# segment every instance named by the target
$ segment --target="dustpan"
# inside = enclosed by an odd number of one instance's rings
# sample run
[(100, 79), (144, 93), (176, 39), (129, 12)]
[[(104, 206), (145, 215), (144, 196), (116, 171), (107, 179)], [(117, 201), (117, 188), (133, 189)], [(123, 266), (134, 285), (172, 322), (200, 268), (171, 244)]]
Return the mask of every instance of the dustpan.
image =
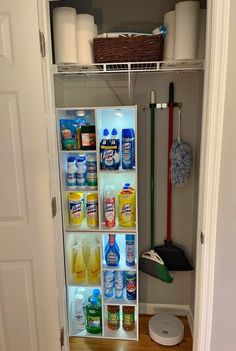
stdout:
[(154, 223), (155, 197), (155, 185), (154, 181), (155, 173), (155, 150), (154, 146), (155, 136), (155, 111), (156, 107), (155, 100), (155, 93), (156, 92), (152, 91), (151, 96), (151, 102), (150, 106), (151, 116), (151, 190), (150, 188), (151, 196), (151, 202), (150, 221), (151, 225), (150, 232), (151, 245), (151, 249), (142, 254), (139, 263), (139, 269), (144, 272), (167, 283), (172, 283), (173, 279), (169, 273), (163, 261), (158, 254), (154, 252), (154, 233), (155, 227), (154, 229), (155, 221)]
[(167, 175), (168, 173), (167, 186), (167, 238), (164, 242), (164, 245), (156, 246), (154, 250), (162, 259), (165, 263), (166, 266), (169, 271), (189, 271), (193, 270), (193, 268), (185, 254), (184, 250), (180, 247), (175, 245), (171, 240), (171, 208), (172, 192), (170, 170), (171, 172), (171, 165), (170, 152), (172, 145), (173, 123), (174, 96), (174, 87), (173, 83), (170, 83), (169, 90), (169, 116), (168, 139), (168, 168)]

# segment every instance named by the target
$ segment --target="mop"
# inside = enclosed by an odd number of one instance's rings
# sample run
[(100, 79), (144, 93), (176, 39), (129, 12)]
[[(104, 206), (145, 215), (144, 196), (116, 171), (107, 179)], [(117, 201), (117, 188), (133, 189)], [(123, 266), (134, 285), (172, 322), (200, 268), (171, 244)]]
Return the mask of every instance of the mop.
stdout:
[(139, 269), (144, 272), (154, 277), (159, 279), (164, 282), (169, 283), (173, 281), (173, 279), (169, 273), (163, 261), (160, 257), (154, 250), (154, 244), (155, 222), (155, 217), (154, 219), (155, 211), (155, 151), (155, 111), (156, 107), (155, 98), (155, 93), (153, 90), (151, 93), (151, 101), (150, 105), (151, 117), (151, 185), (150, 193), (151, 195), (151, 201), (150, 222), (151, 226), (150, 231), (151, 249), (144, 253), (142, 255), (139, 261)]
[(174, 142), (171, 148), (170, 153), (171, 167), (170, 165), (171, 181), (172, 185), (179, 187), (186, 185), (190, 176), (191, 172), (192, 162), (192, 151), (191, 146), (181, 140), (181, 108), (178, 109), (179, 114), (178, 119), (178, 138), (176, 142)]
[[(171, 179), (170, 175), (171, 169), (171, 164), (170, 153), (172, 146), (173, 122), (174, 97), (174, 87), (173, 83), (170, 83), (169, 90), (169, 115), (168, 138), (168, 153), (167, 186), (167, 237), (164, 241), (164, 245), (159, 246), (155, 247), (155, 251), (162, 259), (165, 263), (166, 266), (169, 271), (190, 271), (194, 269), (188, 260), (183, 250), (172, 243), (171, 238), (171, 206), (172, 198)], [(179, 143), (181, 141), (176, 141)]]

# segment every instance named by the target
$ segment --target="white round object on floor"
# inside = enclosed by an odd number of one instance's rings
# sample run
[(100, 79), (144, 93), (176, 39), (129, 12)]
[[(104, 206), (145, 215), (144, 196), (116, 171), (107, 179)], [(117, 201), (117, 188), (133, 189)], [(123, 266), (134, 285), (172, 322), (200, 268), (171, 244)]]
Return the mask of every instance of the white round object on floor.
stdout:
[(184, 326), (181, 320), (174, 316), (170, 314), (166, 313), (159, 313), (155, 315), (149, 320), (149, 334), (152, 339), (156, 342), (162, 345), (169, 346), (173, 346), (179, 343), (183, 340), (184, 334)]

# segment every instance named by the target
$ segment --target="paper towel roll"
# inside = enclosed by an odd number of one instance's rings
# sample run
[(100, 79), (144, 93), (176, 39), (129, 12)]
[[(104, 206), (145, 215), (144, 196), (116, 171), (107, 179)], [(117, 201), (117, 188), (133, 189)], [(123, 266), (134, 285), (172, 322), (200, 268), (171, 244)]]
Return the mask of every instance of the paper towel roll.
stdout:
[(198, 56), (197, 54), (198, 59), (204, 59), (205, 57), (205, 50), (206, 32), (206, 9), (200, 9), (199, 18), (199, 29), (198, 46)]
[(98, 31), (97, 24), (94, 24), (94, 37), (97, 37), (98, 33)]
[(175, 34), (175, 11), (168, 11), (164, 16), (164, 24), (167, 28), (167, 35), (164, 41), (164, 54), (163, 56), (164, 60), (173, 60), (174, 58), (174, 54)]
[(77, 40), (78, 60), (79, 64), (86, 65), (88, 65), (94, 63), (93, 47), (94, 31), (94, 18), (92, 15), (86, 14), (80, 14), (78, 15), (77, 16)]
[(55, 64), (66, 63), (78, 63), (77, 55), (77, 51), (76, 28), (76, 9), (69, 7), (58, 7), (53, 10), (53, 32), (54, 38), (55, 60)]
[(200, 6), (198, 1), (185, 1), (177, 3), (175, 7), (176, 15), (175, 41), (175, 47), (174, 56), (175, 60), (179, 60), (196, 59), (197, 55), (198, 34), (199, 22), (199, 8)]

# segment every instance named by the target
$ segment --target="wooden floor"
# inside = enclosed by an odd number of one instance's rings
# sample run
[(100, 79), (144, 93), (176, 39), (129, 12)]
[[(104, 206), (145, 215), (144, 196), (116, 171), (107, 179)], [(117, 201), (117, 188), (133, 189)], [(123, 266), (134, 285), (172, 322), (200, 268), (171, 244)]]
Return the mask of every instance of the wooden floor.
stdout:
[(133, 341), (106, 339), (86, 338), (82, 338), (70, 337), (70, 350), (77, 351), (141, 351), (147, 351), (147, 347), (149, 351), (162, 351), (166, 350), (173, 351), (192, 351), (192, 338), (187, 319), (186, 317), (178, 317), (183, 321), (185, 329), (185, 333), (183, 341), (178, 345), (171, 347), (167, 347), (159, 345), (150, 339), (148, 332), (148, 322), (151, 316), (149, 315), (140, 315), (139, 326), (140, 324), (140, 335), (139, 342)]

